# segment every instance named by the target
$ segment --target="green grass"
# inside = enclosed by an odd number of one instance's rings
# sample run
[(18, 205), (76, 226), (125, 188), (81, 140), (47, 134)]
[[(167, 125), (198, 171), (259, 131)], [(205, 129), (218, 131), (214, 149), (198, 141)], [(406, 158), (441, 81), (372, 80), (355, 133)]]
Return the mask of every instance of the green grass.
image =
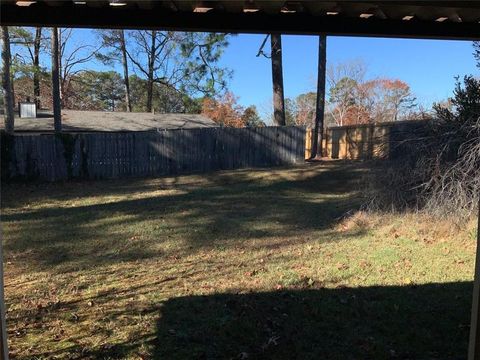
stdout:
[(246, 170), (167, 178), (45, 184), (11, 184), (2, 186), (2, 211), (8, 331), (11, 355), (17, 359), (334, 359), (364, 358), (459, 359), (466, 357), (476, 231), (473, 222), (457, 229), (448, 221), (434, 223), (428, 217), (414, 214), (368, 214), (357, 211), (362, 201), (359, 180), (368, 169), (364, 166), (343, 164), (312, 164), (290, 169)]

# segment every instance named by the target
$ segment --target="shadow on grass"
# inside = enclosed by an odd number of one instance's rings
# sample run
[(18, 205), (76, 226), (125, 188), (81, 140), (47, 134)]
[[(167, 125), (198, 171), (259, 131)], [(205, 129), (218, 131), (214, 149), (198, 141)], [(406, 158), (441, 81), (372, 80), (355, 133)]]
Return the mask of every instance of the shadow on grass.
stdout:
[[(2, 215), (2, 221), (11, 224), (5, 231), (6, 236), (5, 250), (7, 258), (10, 253), (28, 254), (30, 264), (43, 268), (60, 265), (74, 268), (161, 256), (164, 252), (157, 246), (168, 241), (175, 241), (176, 251), (193, 251), (204, 248), (242, 246), (243, 241), (273, 237), (300, 236), (314, 230), (329, 230), (337, 220), (348, 211), (358, 206), (358, 197), (352, 189), (358, 178), (358, 168), (347, 167), (343, 168), (331, 167), (319, 171), (320, 165), (285, 170), (296, 175), (293, 180), (280, 171), (278, 176), (266, 181), (260, 177), (251, 179), (251, 173), (262, 174), (262, 170), (254, 170), (206, 175), (207, 186), (184, 182), (179, 184), (175, 181), (167, 187), (156, 183), (149, 185), (139, 180), (98, 182), (95, 186), (89, 186), (90, 182), (28, 188), (35, 193), (32, 197), (36, 203), (60, 197), (63, 206), (78, 201), (76, 206), (51, 207), (32, 209), (19, 207), (29, 203), (29, 194), (8, 199), (6, 205), (15, 209)], [(109, 202), (83, 205), (81, 201), (84, 197), (101, 197), (113, 194), (125, 196), (120, 199)], [(128, 199), (129, 193), (156, 191), (162, 189), (174, 189), (177, 193)]]
[(349, 359), (466, 359), (472, 285), (471, 281), (455, 283), (431, 284), (415, 286), (396, 286), (353, 288), (293, 290), (259, 293), (237, 294), (222, 294), (173, 298), (149, 310), (160, 315), (156, 333), (145, 337), (133, 338), (128, 342), (109, 347), (97, 348), (83, 353), (84, 358), (106, 358), (119, 359), (136, 352), (144, 343), (153, 346), (153, 353), (146, 358), (168, 359)]

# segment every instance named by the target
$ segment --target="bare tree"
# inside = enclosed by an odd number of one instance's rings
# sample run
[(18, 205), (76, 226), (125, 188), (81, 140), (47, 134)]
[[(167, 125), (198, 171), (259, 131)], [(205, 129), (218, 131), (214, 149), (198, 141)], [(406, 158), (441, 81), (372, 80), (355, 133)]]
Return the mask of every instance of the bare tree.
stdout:
[(322, 143), (324, 127), (325, 96), (326, 68), (326, 52), (327, 40), (326, 35), (320, 35), (319, 38), (318, 72), (317, 88), (316, 107), (315, 123), (313, 135), (312, 154), (311, 153), (312, 158), (319, 156), (322, 157)]
[(354, 103), (355, 94), (358, 84), (362, 83), (364, 79), (366, 71), (366, 64), (361, 60), (355, 60), (331, 65), (327, 68), (326, 75), (326, 79), (329, 89), (330, 94), (329, 99), (329, 105), (328, 109), (335, 121), (337, 125), (343, 125), (350, 109)]
[(87, 44), (81, 44), (73, 46), (70, 44), (74, 33), (74, 29), (58, 29), (59, 56), (58, 59), (58, 68), (60, 80), (60, 91), (61, 107), (70, 107), (70, 98), (75, 95), (72, 91), (71, 83), (75, 78), (76, 75), (86, 70), (82, 66), (82, 65), (89, 62), (94, 58), (96, 53), (101, 49), (101, 45), (97, 47)]
[(365, 62), (361, 59), (355, 59), (344, 62), (333, 64), (329, 66), (326, 71), (326, 80), (329, 87), (335, 87), (339, 81), (343, 78), (350, 78), (357, 82), (361, 82), (364, 80), (367, 70), (367, 66)]
[(10, 71), (11, 64), (10, 41), (9, 32), (7, 26), (2, 26), (2, 50), (3, 72), (3, 76), (2, 83), (4, 100), (5, 116), (5, 131), (11, 135), (14, 131), (14, 117), (13, 92)]
[(52, 55), (51, 59), (52, 75), (52, 91), (53, 101), (54, 123), (54, 128), (56, 132), (61, 132), (62, 127), (61, 118), (61, 109), (60, 86), (60, 77), (59, 64), (60, 60), (59, 41), (58, 37), (59, 33), (59, 29), (55, 27), (52, 30), (51, 39)]

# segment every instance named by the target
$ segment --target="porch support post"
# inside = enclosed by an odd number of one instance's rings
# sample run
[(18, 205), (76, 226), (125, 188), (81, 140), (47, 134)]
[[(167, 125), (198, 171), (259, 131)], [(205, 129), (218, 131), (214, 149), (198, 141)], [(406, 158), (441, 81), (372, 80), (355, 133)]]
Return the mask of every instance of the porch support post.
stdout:
[(3, 236), (0, 232), (0, 360), (8, 360), (8, 352), (7, 335), (5, 313), (4, 282), (3, 261)]
[(472, 304), (470, 334), (469, 347), (468, 360), (480, 360), (480, 330), (479, 326), (480, 322), (480, 199), (479, 201), (479, 214), (477, 232), (477, 243), (476, 256), (475, 267), (474, 282)]

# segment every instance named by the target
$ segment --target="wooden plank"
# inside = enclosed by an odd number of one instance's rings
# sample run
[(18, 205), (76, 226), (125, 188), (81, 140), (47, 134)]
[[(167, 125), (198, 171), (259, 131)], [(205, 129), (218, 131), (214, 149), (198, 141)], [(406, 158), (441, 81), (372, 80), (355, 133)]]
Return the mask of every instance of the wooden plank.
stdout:
[(126, 173), (126, 160), (125, 162), (126, 148), (127, 134), (123, 134), (123, 136), (118, 138), (118, 170), (121, 177), (125, 177)]
[(158, 175), (162, 175), (168, 173), (168, 165), (169, 161), (166, 142), (166, 133), (167, 132), (163, 131), (159, 133), (157, 133), (157, 142), (159, 146), (161, 157), (159, 161), (159, 165), (158, 170), (156, 174)]
[(118, 178), (120, 174), (119, 167), (119, 158), (118, 143), (123, 134), (121, 133), (119, 134), (112, 134), (111, 140), (111, 144), (112, 164), (112, 177), (114, 178)]
[(102, 161), (104, 165), (102, 166), (103, 174), (102, 178), (110, 178), (111, 169), (110, 166), (110, 157), (109, 148), (110, 150), (109, 144), (110, 140), (109, 133), (104, 133), (102, 134), (103, 146), (103, 152)]
[(303, 144), (303, 148), (299, 146), (298, 141), (302, 141), (301, 132), (296, 127), (292, 127), (290, 130), (289, 137), (289, 147), (290, 151), (289, 153), (288, 160), (289, 164), (296, 164), (297, 162), (297, 156), (299, 148), (301, 152), (300, 155), (304, 160), (305, 153), (305, 149), (304, 147), (305, 141), (301, 142), (300, 146), (301, 145)]
[(150, 176), (150, 148), (151, 146), (149, 140), (149, 133), (147, 132), (143, 132), (141, 137), (143, 150), (144, 162), (143, 172), (144, 176)]
[(127, 134), (127, 141), (128, 139), (127, 145), (126, 162), (126, 166), (127, 176), (133, 176), (135, 173), (134, 155), (135, 151), (134, 146), (134, 138), (135, 134), (134, 133), (131, 133)]
[(144, 140), (147, 146), (147, 150), (148, 162), (147, 172), (149, 177), (152, 176), (154, 172), (154, 168), (156, 164), (156, 146), (155, 142), (154, 133), (152, 132), (147, 132), (149, 133), (145, 133), (145, 140)]
[(4, 261), (3, 250), (3, 241), (0, 241), (0, 339), (0, 358), (3, 360), (8, 360), (9, 355), (8, 348), (7, 336), (6, 317), (5, 301), (4, 290), (4, 272), (3, 265)]
[(246, 135), (244, 139), (245, 156), (245, 167), (249, 168), (252, 167), (252, 148), (251, 146), (252, 128), (247, 128), (246, 131)]
[(18, 175), (21, 176), (25, 176), (26, 172), (26, 160), (25, 141), (25, 137), (17, 137), (19, 136), (13, 138), (13, 142), (14, 152), (13, 163), (9, 165), (10, 177), (11, 178)]
[(101, 166), (102, 172), (102, 178), (109, 178), (110, 173), (109, 164), (109, 155), (108, 151), (109, 139), (109, 134), (107, 133), (103, 133), (101, 137), (102, 143), (102, 148), (103, 152), (101, 160), (103, 164), (102, 168)]
[(308, 129), (306, 134), (305, 147), (305, 159), (310, 159), (312, 152), (312, 129)]
[(267, 161), (268, 147), (269, 144), (267, 136), (269, 129), (265, 127), (260, 129), (259, 136), (257, 144), (260, 150), (260, 160), (258, 165), (259, 167), (263, 167), (267, 165)]
[(469, 347), (468, 360), (480, 360), (480, 245), (480, 199), (479, 201), (479, 212), (478, 216), (477, 239), (476, 259), (475, 264), (475, 270), (473, 292), (472, 302), (471, 321), (470, 330)]

